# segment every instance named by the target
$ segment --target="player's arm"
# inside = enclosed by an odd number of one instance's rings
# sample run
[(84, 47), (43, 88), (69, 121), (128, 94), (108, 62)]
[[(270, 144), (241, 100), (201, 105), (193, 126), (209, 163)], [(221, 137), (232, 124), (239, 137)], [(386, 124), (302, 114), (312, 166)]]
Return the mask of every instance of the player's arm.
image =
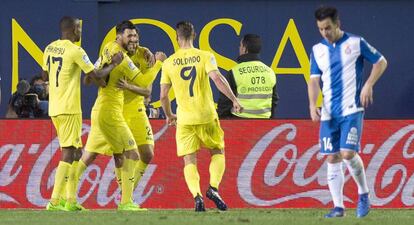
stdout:
[(151, 85), (156, 78), (159, 71), (161, 70), (163, 62), (164, 62), (167, 57), (166, 56), (164, 52), (156, 52), (155, 57), (156, 62), (155, 63), (151, 68), (147, 70), (139, 80), (142, 86), (147, 86)]
[(86, 85), (91, 85), (93, 84), (99, 87), (106, 87), (106, 83), (104, 79), (102, 78), (92, 78), (92, 76), (85, 76), (83, 80), (83, 83)]
[(176, 115), (172, 113), (170, 100), (169, 99), (168, 94), (171, 87), (171, 84), (163, 84), (162, 82), (161, 86), (160, 95), (160, 99), (163, 110), (166, 116), (168, 125), (175, 125), (176, 123)]
[(139, 45), (138, 50), (143, 52), (143, 55), (148, 64), (149, 67), (152, 67), (156, 62), (156, 58), (155, 58), (153, 53), (147, 48), (145, 47), (140, 46)]
[(208, 75), (213, 81), (221, 93), (222, 93), (233, 102), (233, 110), (236, 112), (240, 113), (242, 110), (243, 109), (238, 100), (231, 89), (230, 85), (229, 84), (223, 75), (217, 70), (213, 70), (208, 73)]
[(317, 107), (317, 99), (319, 94), (320, 88), (320, 76), (311, 76), (311, 77), (308, 83), (308, 90), (309, 106), (310, 114), (312, 121), (316, 122), (320, 120), (321, 112), (320, 113), (320, 108)]
[(146, 98), (150, 96), (151, 94), (151, 88), (145, 88), (129, 83), (124, 79), (120, 79), (117, 84), (117, 87), (123, 89), (130, 91), (138, 95), (144, 96)]
[(43, 57), (42, 70), (41, 72), (42, 78), (45, 82), (46, 81), (49, 79), (48, 68), (47, 59), (48, 57), (46, 53), (44, 55), (43, 53)]
[(313, 122), (316, 122), (320, 120), (321, 114), (320, 109), (317, 105), (317, 101), (320, 90), (320, 78), (322, 74), (322, 71), (320, 70), (316, 60), (315, 55), (312, 50), (311, 54), (310, 55), (310, 79), (308, 83), (308, 93), (309, 105), (310, 115)]
[(123, 54), (122, 52), (118, 52), (113, 55), (111, 59), (111, 63), (108, 64), (100, 69), (95, 69), (85, 75), (90, 76), (92, 77), (90, 78), (97, 80), (103, 78), (104, 78), (117, 66), (122, 62), (123, 58)]
[(373, 102), (373, 87), (379, 78), (381, 77), (387, 66), (387, 62), (383, 55), (369, 44), (365, 39), (361, 38), (360, 41), (360, 51), (363, 58), (373, 64), (372, 70), (368, 79), (365, 83), (361, 91), (360, 98), (361, 103), (363, 107), (366, 107)]
[(377, 63), (373, 64), (371, 72), (369, 77), (365, 83), (362, 89), (360, 96), (360, 100), (363, 107), (367, 107), (371, 104), (373, 103), (373, 88), (375, 84), (382, 75), (387, 67), (387, 60), (383, 57), (381, 57), (379, 61)]

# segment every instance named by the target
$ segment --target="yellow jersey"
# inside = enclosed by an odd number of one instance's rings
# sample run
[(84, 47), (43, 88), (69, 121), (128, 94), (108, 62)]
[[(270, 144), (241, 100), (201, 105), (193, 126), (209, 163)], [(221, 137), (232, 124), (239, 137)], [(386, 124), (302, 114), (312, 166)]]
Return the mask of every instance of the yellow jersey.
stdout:
[[(154, 67), (149, 67), (148, 63), (144, 57), (144, 53), (146, 49), (145, 47), (138, 47), (136, 53), (130, 57), (134, 64), (140, 69), (143, 74), (138, 77), (136, 81), (137, 85), (145, 88), (151, 85), (160, 69), (161, 69), (162, 64), (159, 60), (152, 66)], [(124, 93), (124, 114), (126, 115), (137, 112), (138, 108), (144, 108), (144, 96), (138, 95), (130, 91), (126, 90)]]
[(210, 80), (208, 74), (210, 72), (218, 69), (214, 55), (212, 53), (194, 48), (188, 49), (180, 49), (175, 53), (165, 60), (162, 69), (161, 84), (171, 84), (176, 97), (177, 107), (177, 123), (184, 125), (192, 125), (208, 123), (217, 118), (212, 92), (210, 85)]
[(42, 69), (48, 72), (49, 78), (49, 116), (55, 116), (63, 114), (81, 114), (81, 93), (80, 89), (81, 85), (81, 70), (86, 74), (94, 70), (94, 67), (85, 51), (80, 47), (76, 45), (69, 40), (56, 40), (48, 45), (45, 49), (43, 56), (43, 60)]
[(101, 55), (97, 66), (99, 69), (108, 64), (111, 63), (111, 56), (121, 51), (124, 55), (124, 58), (121, 63), (112, 70), (106, 79), (106, 87), (100, 87), (98, 91), (98, 96), (96, 100), (94, 105), (93, 110), (97, 110), (114, 111), (122, 113), (123, 109), (124, 101), (124, 91), (117, 87), (117, 83), (121, 78), (125, 78), (129, 81), (135, 83), (137, 79), (142, 73), (134, 64), (131, 60), (126, 53), (126, 50), (122, 48), (119, 44), (114, 41), (107, 44), (104, 48)]

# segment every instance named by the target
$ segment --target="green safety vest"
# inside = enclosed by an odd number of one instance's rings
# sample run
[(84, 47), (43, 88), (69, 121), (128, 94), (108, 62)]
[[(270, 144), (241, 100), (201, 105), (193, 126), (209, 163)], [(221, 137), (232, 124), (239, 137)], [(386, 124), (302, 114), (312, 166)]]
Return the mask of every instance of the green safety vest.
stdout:
[(233, 73), (238, 93), (237, 98), (244, 109), (242, 113), (231, 112), (236, 116), (246, 118), (270, 118), (271, 114), (272, 102), (273, 89), (276, 83), (276, 77), (272, 69), (267, 66), (263, 63), (259, 61), (247, 61), (239, 64), (232, 68), (232, 73)]

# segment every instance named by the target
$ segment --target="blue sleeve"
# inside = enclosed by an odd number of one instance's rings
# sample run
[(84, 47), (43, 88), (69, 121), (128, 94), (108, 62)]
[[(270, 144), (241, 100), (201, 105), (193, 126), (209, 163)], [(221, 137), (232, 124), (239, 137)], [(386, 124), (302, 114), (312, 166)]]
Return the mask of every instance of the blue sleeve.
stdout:
[(378, 61), (382, 56), (383, 55), (379, 52), (366, 41), (365, 39), (361, 38), (360, 43), (361, 55), (368, 61), (373, 64), (377, 63)]
[(322, 75), (322, 73), (318, 66), (314, 56), (313, 50), (310, 56), (310, 65), (311, 71), (310, 75)]

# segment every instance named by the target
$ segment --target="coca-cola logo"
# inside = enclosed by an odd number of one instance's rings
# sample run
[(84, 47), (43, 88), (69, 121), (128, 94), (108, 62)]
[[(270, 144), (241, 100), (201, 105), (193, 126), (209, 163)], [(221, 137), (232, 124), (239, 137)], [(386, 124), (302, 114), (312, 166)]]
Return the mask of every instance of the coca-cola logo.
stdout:
[[(265, 134), (254, 146), (247, 155), (240, 167), (237, 180), (237, 188), (242, 199), (252, 205), (257, 206), (274, 206), (289, 201), (301, 198), (311, 198), (320, 202), (324, 205), (328, 204), (331, 200), (330, 194), (327, 188), (326, 173), (326, 163), (322, 163), (323, 157), (318, 154), (320, 148), (317, 144), (308, 148), (300, 157), (298, 153), (298, 148), (295, 144), (295, 140), (297, 132), (297, 128), (294, 124), (288, 123), (276, 127)], [(404, 164), (396, 164), (390, 165), (385, 163), (391, 152), (398, 154), (405, 159), (410, 159), (414, 157), (414, 125), (409, 125), (402, 128), (388, 138), (377, 150), (369, 162), (364, 162), (368, 165), (366, 171), (372, 204), (376, 206), (383, 206), (395, 199), (400, 193), (403, 204), (407, 206), (414, 206), (414, 173), (409, 178), (409, 171)], [(266, 185), (277, 189), (279, 184), (285, 180), (290, 179), (298, 187), (306, 186), (315, 181), (319, 184), (319, 188), (311, 188), (303, 192), (291, 192), (283, 193), (283, 197), (268, 199), (264, 199), (257, 196), (253, 191), (252, 185), (253, 181), (258, 176), (253, 176), (256, 166), (260, 164), (261, 158), (264, 152), (269, 150), (268, 146), (273, 142), (281, 139), (292, 142), (276, 150), (272, 157), (268, 162), (262, 175)], [(315, 174), (305, 177), (304, 172), (306, 171), (310, 161), (314, 157), (321, 161), (320, 167)], [(399, 172), (402, 174), (401, 179), (392, 191), (387, 191), (384, 197), (378, 197), (378, 193), (387, 186), (390, 185)], [(281, 161), (288, 164), (283, 172), (275, 176), (278, 167)], [(361, 154), (371, 153), (374, 146), (371, 144), (366, 144)], [(403, 149), (396, 149), (395, 145), (403, 139), (406, 139)], [(351, 197), (344, 195), (344, 201), (352, 202)], [(291, 152), (291, 158), (286, 157), (286, 152)], [(345, 183), (350, 180), (349, 174), (345, 179)], [(292, 169), (293, 171), (293, 176), (287, 176)], [(378, 176), (380, 171), (384, 171), (382, 176)], [(381, 184), (379, 189), (376, 185), (379, 182)], [(298, 189), (291, 186), (291, 190)], [(282, 132), (287, 134), (281, 137)], [(413, 166), (411, 165), (411, 174)]]
[[(42, 182), (45, 175), (47, 182), (46, 189), (50, 190), (53, 186), (56, 169), (50, 170), (51, 161), (54, 157), (59, 148), (59, 142), (56, 136), (42, 151), (39, 144), (33, 144), (29, 147), (28, 154), (37, 154), (40, 150), (41, 152), (34, 164), (28, 177), (26, 188), (26, 196), (28, 201), (35, 206), (43, 207), (46, 206), (50, 196), (44, 196), (42, 193)], [(112, 201), (116, 203), (120, 200), (116, 198), (120, 191), (119, 188), (109, 194), (109, 188), (112, 182), (115, 182), (114, 169), (114, 162), (110, 160), (103, 170), (97, 164), (91, 164), (86, 170), (79, 183), (81, 189), (84, 183), (88, 183), (89, 188), (84, 195), (78, 197), (78, 201), (82, 203), (91, 196), (95, 189), (97, 189), (97, 204), (104, 207)], [(0, 171), (0, 186), (7, 186), (13, 183), (21, 173), (23, 165), (18, 163), (23, 161), (19, 160), (25, 147), (24, 144), (7, 144), (0, 147), (0, 160), (4, 156), (10, 153), (5, 163)], [(158, 166), (151, 164), (148, 167), (137, 188), (134, 193), (134, 198), (138, 204), (143, 202), (155, 191), (153, 186), (149, 187), (149, 191), (144, 193), (149, 180)], [(19, 205), (20, 203), (12, 196), (8, 194), (0, 192), (0, 202), (11, 202)], [(154, 134), (154, 140), (159, 139), (166, 131), (168, 126), (164, 125), (159, 131)], [(83, 124), (82, 136), (89, 134), (90, 128), (89, 124)], [(17, 166), (17, 170), (13, 168)]]

